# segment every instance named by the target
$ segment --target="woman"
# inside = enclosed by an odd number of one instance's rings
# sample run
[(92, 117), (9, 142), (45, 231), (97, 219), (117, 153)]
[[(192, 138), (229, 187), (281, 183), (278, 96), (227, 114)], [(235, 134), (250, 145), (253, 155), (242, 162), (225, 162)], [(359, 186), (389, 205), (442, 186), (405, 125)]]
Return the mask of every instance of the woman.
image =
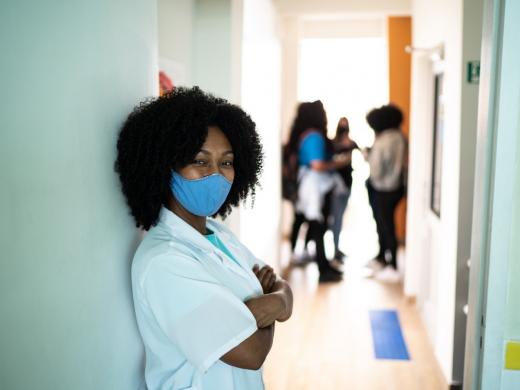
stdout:
[(262, 151), (254, 123), (240, 108), (205, 93), (196, 87), (191, 89), (180, 88), (159, 98), (141, 104), (130, 114), (119, 135), (116, 167), (126, 199), (137, 226), (149, 231), (136, 252), (132, 266), (132, 283), (135, 311), (146, 354), (145, 376), (148, 389), (263, 389), (261, 366), (272, 345), (275, 321), (285, 321), (290, 317), (292, 309), (292, 293), (287, 283), (275, 275), (272, 269), (254, 257), (224, 225), (207, 217), (219, 215), (224, 218), (249, 194), (254, 194), (262, 164)]
[(316, 243), (316, 259), (320, 275), (319, 282), (328, 282), (341, 280), (342, 273), (331, 266), (325, 254), (324, 241), (324, 235), (327, 229), (327, 220), (330, 213), (330, 200), (333, 194), (344, 192), (345, 188), (338, 175), (333, 172), (337, 169), (345, 166), (349, 163), (343, 156), (337, 160), (332, 160), (333, 149), (331, 143), (326, 134), (327, 121), (326, 114), (321, 101), (300, 103), (297, 114), (293, 123), (289, 140), (289, 148), (298, 154), (298, 159), (300, 168), (299, 179), (298, 197), (295, 207), (295, 215), (291, 240), (294, 246), (298, 234), (298, 230), (303, 222), (307, 222), (309, 226), (308, 231), (308, 238)]
[(378, 255), (368, 266), (380, 272), (379, 277), (390, 281), (396, 281), (400, 278), (397, 269), (397, 242), (394, 219), (395, 210), (404, 193), (403, 168), (404, 155), (406, 146), (404, 137), (400, 129), (403, 118), (401, 110), (393, 105), (386, 105), (369, 111), (366, 118), (368, 123), (375, 133), (375, 141), (367, 157), (370, 168), (370, 174), (367, 184), (369, 199), (378, 231), (380, 250)]
[(335, 156), (343, 155), (348, 162), (344, 167), (337, 169), (346, 187), (346, 191), (333, 197), (332, 201), (331, 224), (333, 235), (335, 251), (335, 259), (343, 264), (345, 254), (339, 248), (339, 239), (343, 224), (343, 216), (346, 209), (351, 192), (352, 186), (352, 154), (353, 150), (358, 148), (357, 144), (350, 138), (349, 120), (345, 117), (341, 117), (338, 123), (334, 140), (333, 140)]

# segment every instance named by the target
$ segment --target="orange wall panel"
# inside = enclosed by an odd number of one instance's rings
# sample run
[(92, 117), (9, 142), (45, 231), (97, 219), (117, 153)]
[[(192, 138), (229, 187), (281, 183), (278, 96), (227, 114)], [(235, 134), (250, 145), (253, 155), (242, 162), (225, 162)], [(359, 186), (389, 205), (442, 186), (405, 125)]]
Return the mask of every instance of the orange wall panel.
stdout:
[(411, 44), (411, 17), (388, 17), (388, 40), (389, 62), (389, 100), (401, 108), (405, 118), (402, 128), (406, 136), (408, 136), (409, 128), (410, 93), (411, 71), (411, 55), (405, 52), (405, 47)]
[[(399, 107), (403, 111), (404, 118), (402, 130), (408, 140), (409, 136), (410, 89), (411, 71), (411, 55), (405, 52), (405, 47), (411, 44), (411, 34), (412, 22), (411, 17), (406, 16), (402, 17), (392, 17), (388, 17), (388, 33), (389, 77), (389, 101)], [(395, 217), (396, 219), (396, 227), (398, 240), (404, 243), (406, 235), (406, 197), (398, 206)]]

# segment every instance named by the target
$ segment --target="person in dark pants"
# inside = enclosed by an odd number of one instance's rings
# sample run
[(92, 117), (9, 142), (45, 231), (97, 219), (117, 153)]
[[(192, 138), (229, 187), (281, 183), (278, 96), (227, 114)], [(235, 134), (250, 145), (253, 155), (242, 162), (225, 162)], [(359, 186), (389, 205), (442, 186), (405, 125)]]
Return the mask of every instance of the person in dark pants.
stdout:
[(369, 198), (377, 228), (379, 239), (380, 251), (376, 258), (369, 263), (370, 267), (379, 272), (381, 277), (388, 280), (399, 280), (397, 269), (397, 241), (395, 229), (394, 215), (396, 207), (404, 194), (403, 171), (403, 165), (405, 149), (405, 140), (400, 128), (403, 118), (401, 110), (393, 105), (386, 105), (369, 111), (366, 118), (368, 123), (375, 133), (375, 140), (373, 146), (366, 156), (370, 167), (370, 175), (367, 181), (367, 187)]
[(402, 187), (394, 191), (383, 192), (375, 190), (370, 181), (367, 181), (367, 188), (369, 195), (370, 202), (376, 224), (379, 240), (380, 250), (376, 259), (383, 266), (388, 265), (397, 270), (397, 249), (398, 245), (395, 230), (395, 224), (394, 215), (396, 207), (403, 196), (404, 191)]

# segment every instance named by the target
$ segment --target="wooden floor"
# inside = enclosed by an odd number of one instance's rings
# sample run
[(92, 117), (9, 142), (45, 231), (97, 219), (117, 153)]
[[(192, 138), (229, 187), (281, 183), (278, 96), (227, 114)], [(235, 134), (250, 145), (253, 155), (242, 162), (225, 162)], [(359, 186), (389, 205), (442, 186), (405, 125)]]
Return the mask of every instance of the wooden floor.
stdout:
[[(419, 316), (414, 305), (404, 298), (400, 284), (387, 284), (363, 277), (360, 266), (348, 266), (344, 281), (336, 284), (317, 285), (317, 270), (313, 264), (304, 268), (298, 268), (291, 271), (289, 279), (294, 291), (295, 303), (293, 316), (288, 322), (277, 325), (273, 348), (264, 366), (264, 377), (267, 390), (349, 390), (393, 390), (443, 390), (447, 388), (435, 359)], [(402, 329), (411, 357), (410, 361), (375, 360), (368, 313), (372, 309), (397, 309), (400, 318)]]

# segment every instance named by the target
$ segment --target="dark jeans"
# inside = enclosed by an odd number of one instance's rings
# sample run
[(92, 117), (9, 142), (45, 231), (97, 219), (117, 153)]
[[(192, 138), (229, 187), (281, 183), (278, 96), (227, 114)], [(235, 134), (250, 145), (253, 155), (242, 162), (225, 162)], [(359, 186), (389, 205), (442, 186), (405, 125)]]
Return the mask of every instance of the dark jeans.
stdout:
[(394, 216), (395, 210), (404, 193), (404, 187), (393, 191), (377, 191), (368, 180), (366, 184), (368, 192), (369, 202), (371, 206), (376, 224), (379, 240), (380, 250), (377, 259), (386, 264), (387, 264), (386, 253), (388, 252), (390, 256), (388, 263), (395, 269), (397, 269), (397, 241)]
[(322, 210), (323, 217), (321, 221), (314, 220), (310, 221), (305, 218), (303, 214), (295, 212), (291, 235), (291, 248), (294, 250), (301, 226), (305, 223), (308, 223), (308, 229), (306, 237), (306, 244), (311, 240), (315, 242), (316, 248), (316, 257), (315, 259), (318, 265), (320, 272), (331, 267), (325, 253), (324, 236), (327, 230), (327, 220), (330, 213), (331, 205), (331, 198), (332, 192), (325, 196), (324, 204)]
[(331, 214), (329, 219), (333, 220), (328, 222), (332, 229), (335, 249), (335, 253), (338, 254), (339, 250), (339, 240), (343, 225), (343, 217), (347, 206), (351, 191), (350, 188), (347, 188), (347, 192), (339, 195), (333, 195), (331, 202)]
[[(291, 250), (294, 251), (298, 237), (301, 226), (306, 222), (306, 220), (303, 214), (296, 212), (294, 214), (292, 229), (291, 234)], [(307, 234), (307, 239), (309, 236), (309, 234)], [(306, 238), (306, 242), (307, 244), (307, 240)]]

